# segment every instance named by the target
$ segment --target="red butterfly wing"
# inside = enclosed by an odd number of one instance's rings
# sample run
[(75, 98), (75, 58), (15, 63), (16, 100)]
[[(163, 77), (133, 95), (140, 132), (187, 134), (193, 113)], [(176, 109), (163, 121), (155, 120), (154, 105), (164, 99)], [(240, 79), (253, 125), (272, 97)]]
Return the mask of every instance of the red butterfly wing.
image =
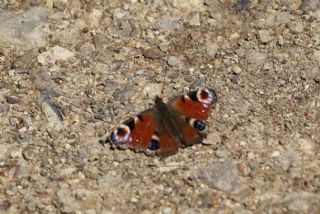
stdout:
[(201, 89), (201, 88), (195, 91), (192, 91), (186, 95), (178, 97), (170, 101), (169, 104), (173, 108), (186, 117), (185, 122), (181, 125), (186, 145), (191, 145), (196, 143), (200, 143), (206, 135), (203, 131), (204, 131), (206, 125), (204, 121), (208, 116), (213, 103), (217, 102), (217, 98), (216, 94), (213, 90), (209, 89)]
[(179, 142), (173, 138), (159, 125), (159, 121), (154, 110), (148, 110), (143, 112), (135, 118), (131, 118), (114, 130), (111, 136), (111, 139), (113, 143), (121, 148), (125, 148), (134, 149), (134, 150), (144, 152), (149, 155), (157, 155), (164, 156), (176, 153), (179, 147)]
[(207, 134), (198, 131), (191, 125), (188, 123), (187, 122), (183, 128), (183, 132), (185, 140), (187, 145), (192, 145), (198, 143), (200, 143), (206, 135)]
[(151, 154), (155, 153), (156, 155), (163, 156), (173, 155), (173, 154), (177, 153), (181, 144), (174, 138), (166, 132), (164, 131), (158, 133), (159, 137), (160, 146), (159, 149), (153, 151), (149, 149), (146, 153)]
[(192, 91), (186, 95), (178, 97), (170, 101), (169, 104), (170, 105), (175, 108), (182, 114), (188, 117), (197, 119), (198, 120), (204, 120), (208, 117), (210, 110), (212, 104), (216, 102), (217, 102), (217, 98), (216, 94), (213, 90), (209, 89), (201, 89), (201, 88), (195, 91)]

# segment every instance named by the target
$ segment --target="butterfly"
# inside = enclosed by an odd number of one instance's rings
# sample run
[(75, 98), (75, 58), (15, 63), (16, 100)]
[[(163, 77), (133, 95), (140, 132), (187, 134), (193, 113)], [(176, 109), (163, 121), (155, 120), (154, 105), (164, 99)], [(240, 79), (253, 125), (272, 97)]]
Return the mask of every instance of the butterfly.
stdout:
[(206, 88), (199, 88), (189, 92), (187, 95), (178, 96), (165, 103), (160, 97), (156, 96), (155, 101), (154, 108), (149, 109), (142, 112), (136, 116), (128, 119), (114, 130), (109, 138), (112, 144), (125, 149), (129, 148), (139, 152), (143, 152), (148, 155), (166, 156), (174, 154), (178, 152), (179, 148), (184, 148), (200, 142), (207, 136), (205, 132), (207, 125), (205, 120), (208, 116), (212, 105), (217, 102), (217, 96), (214, 90)]

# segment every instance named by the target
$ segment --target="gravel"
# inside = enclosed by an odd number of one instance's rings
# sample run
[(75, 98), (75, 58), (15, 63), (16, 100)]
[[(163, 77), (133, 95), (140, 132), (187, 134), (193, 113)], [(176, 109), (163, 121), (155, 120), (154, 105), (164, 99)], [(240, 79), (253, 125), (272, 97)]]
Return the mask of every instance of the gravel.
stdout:
[[(0, 212), (7, 213), (228, 213), (317, 213), (320, 208), (320, 163), (319, 159), (320, 145), (320, 98), (319, 94), (320, 80), (320, 29), (319, 25), (320, 3), (315, 0), (287, 1), (251, 1), (247, 0), (209, 1), (196, 0), (108, 1), (53, 0), (49, 1), (4, 1), (0, 2), (0, 115), (1, 119), (0, 128)], [(167, 100), (177, 95), (186, 93), (188, 87), (203, 86), (215, 89), (218, 96), (218, 102), (208, 119), (208, 136), (203, 144), (180, 150), (177, 154), (166, 158), (149, 157), (129, 150), (119, 150), (104, 142), (114, 128), (128, 117), (150, 107), (156, 94)]]

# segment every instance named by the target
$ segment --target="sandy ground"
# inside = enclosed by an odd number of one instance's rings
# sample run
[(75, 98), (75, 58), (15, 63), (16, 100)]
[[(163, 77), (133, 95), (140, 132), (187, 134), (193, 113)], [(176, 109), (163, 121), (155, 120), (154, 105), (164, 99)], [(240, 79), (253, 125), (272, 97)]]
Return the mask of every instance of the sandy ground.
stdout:
[[(162, 0), (138, 1), (97, 0), (93, 1), (69, 0), (23, 1), (13, 0), (0, 2), (0, 139), (0, 213), (80, 213), (90, 214), (101, 213), (185, 213), (236, 213), (240, 214), (263, 213), (319, 213), (320, 205), (320, 0), (276, 0), (272, 1), (246, 0)], [(103, 141), (124, 119), (152, 106), (157, 94), (167, 100), (174, 96), (187, 93), (190, 85), (213, 88), (218, 93), (218, 102), (208, 119), (209, 129), (207, 139), (201, 144), (181, 150), (175, 155), (162, 159), (127, 150), (114, 149)]]

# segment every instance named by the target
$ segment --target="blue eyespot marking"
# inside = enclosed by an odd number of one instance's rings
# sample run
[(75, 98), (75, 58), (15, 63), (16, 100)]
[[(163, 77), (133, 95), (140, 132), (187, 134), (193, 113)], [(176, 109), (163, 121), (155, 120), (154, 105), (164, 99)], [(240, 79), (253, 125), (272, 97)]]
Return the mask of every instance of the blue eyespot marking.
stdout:
[(194, 126), (197, 130), (202, 131), (206, 128), (206, 124), (202, 121), (201, 120), (197, 120), (195, 121), (194, 122)]
[(151, 140), (149, 144), (148, 149), (152, 150), (156, 150), (160, 148), (160, 144), (158, 140), (152, 139)]

